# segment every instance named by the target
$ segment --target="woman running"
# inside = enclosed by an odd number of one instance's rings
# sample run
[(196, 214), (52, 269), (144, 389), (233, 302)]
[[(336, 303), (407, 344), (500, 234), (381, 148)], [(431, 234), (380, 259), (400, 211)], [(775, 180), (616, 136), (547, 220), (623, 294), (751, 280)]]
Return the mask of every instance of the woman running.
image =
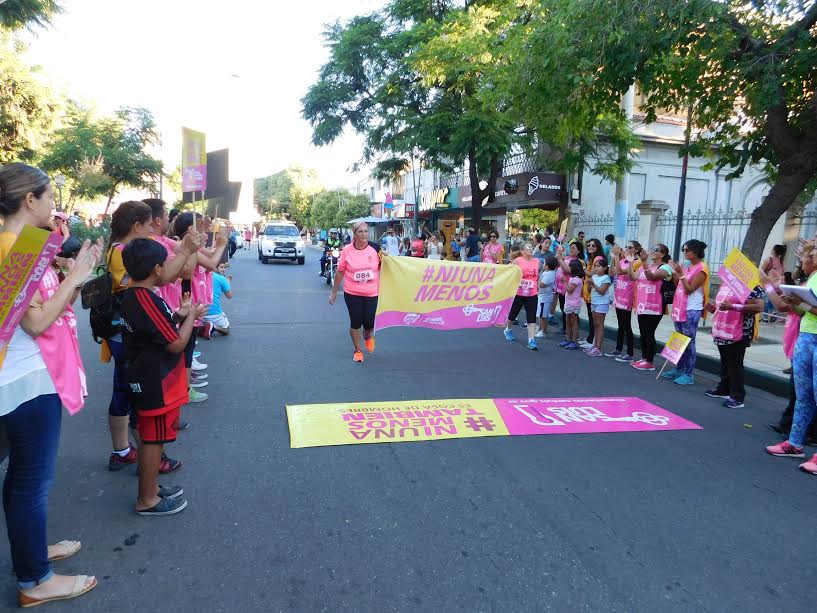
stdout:
[(520, 256), (512, 262), (522, 270), (522, 275), (519, 287), (510, 309), (504, 332), (505, 339), (511, 342), (515, 340), (511, 327), (523, 307), (525, 308), (527, 325), (528, 340), (527, 348), (534, 351), (538, 350), (535, 338), (536, 330), (536, 315), (538, 299), (537, 285), (539, 270), (539, 260), (533, 257), (533, 244), (525, 243), (522, 247)]
[(381, 258), (387, 256), (381, 249), (379, 245), (368, 240), (368, 225), (364, 222), (359, 222), (353, 225), (354, 240), (342, 249), (338, 264), (338, 272), (329, 299), (329, 304), (334, 306), (341, 283), (344, 285), (344, 297), (350, 317), (350, 335), (354, 348), (353, 361), (363, 363), (364, 357), (361, 348), (361, 337), (369, 354), (375, 351), (374, 327), (379, 291), (379, 273), (381, 265)]

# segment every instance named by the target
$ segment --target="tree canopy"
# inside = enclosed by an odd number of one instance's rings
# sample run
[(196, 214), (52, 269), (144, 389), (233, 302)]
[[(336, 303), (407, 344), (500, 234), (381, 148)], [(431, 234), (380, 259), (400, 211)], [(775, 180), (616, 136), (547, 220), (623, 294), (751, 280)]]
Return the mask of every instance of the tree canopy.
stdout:
[(317, 228), (345, 227), (349, 220), (370, 215), (370, 204), (366, 195), (356, 195), (345, 189), (324, 190), (315, 196), (311, 208), (310, 217), (311, 223)]
[(53, 17), (62, 11), (61, 5), (54, 0), (3, 0), (0, 4), (0, 30), (11, 31), (26, 28), (44, 27), (50, 24)]
[(316, 171), (298, 166), (293, 166), (272, 175), (255, 180), (253, 201), (260, 213), (272, 216), (286, 216), (302, 226), (309, 225), (309, 215), (313, 197), (323, 189), (318, 178)]

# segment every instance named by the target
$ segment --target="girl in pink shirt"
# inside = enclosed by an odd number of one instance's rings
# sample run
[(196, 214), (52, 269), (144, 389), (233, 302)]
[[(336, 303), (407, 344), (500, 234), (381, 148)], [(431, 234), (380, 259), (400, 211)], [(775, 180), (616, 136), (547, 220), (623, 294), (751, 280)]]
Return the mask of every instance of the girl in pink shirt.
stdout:
[(578, 350), (579, 320), (579, 314), (581, 310), (582, 301), (583, 279), (585, 275), (584, 268), (580, 260), (574, 259), (569, 263), (570, 276), (565, 289), (565, 305), (564, 309), (566, 316), (566, 340), (559, 343), (560, 347), (571, 350)]

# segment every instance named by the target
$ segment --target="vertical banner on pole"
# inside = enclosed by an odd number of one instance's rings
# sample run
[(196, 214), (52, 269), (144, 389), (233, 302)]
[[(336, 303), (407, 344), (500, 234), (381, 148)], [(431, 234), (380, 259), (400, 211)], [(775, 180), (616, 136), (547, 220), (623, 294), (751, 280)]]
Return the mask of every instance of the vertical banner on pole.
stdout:
[(187, 192), (205, 191), (207, 184), (207, 165), (206, 142), (206, 134), (182, 127), (182, 142), (183, 146), (182, 157), (182, 191)]

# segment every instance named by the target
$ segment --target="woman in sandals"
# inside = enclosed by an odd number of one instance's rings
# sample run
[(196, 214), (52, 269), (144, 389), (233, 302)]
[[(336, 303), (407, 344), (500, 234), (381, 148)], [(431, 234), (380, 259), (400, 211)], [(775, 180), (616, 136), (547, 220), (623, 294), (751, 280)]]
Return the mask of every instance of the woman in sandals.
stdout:
[[(10, 453), (3, 498), (13, 568), (17, 578), (18, 598), (20, 606), (29, 607), (52, 601), (73, 598), (91, 590), (98, 584), (93, 576), (55, 575), (49, 562), (70, 557), (80, 549), (80, 542), (66, 541), (47, 546), (47, 513), (48, 493), (54, 478), (63, 404), (72, 415), (81, 409), (87, 389), (76, 334), (76, 319), (71, 306), (84, 282), (100, 258), (101, 244), (92, 245), (86, 240), (61, 284), (54, 269), (48, 267), (29, 306), (5, 349), (0, 352), (0, 418), (8, 436)], [(18, 162), (0, 167), (0, 213), (5, 229), (0, 235), (0, 262), (6, 257), (25, 226), (49, 227), (54, 203), (52, 187), (48, 176), (38, 169)]]

